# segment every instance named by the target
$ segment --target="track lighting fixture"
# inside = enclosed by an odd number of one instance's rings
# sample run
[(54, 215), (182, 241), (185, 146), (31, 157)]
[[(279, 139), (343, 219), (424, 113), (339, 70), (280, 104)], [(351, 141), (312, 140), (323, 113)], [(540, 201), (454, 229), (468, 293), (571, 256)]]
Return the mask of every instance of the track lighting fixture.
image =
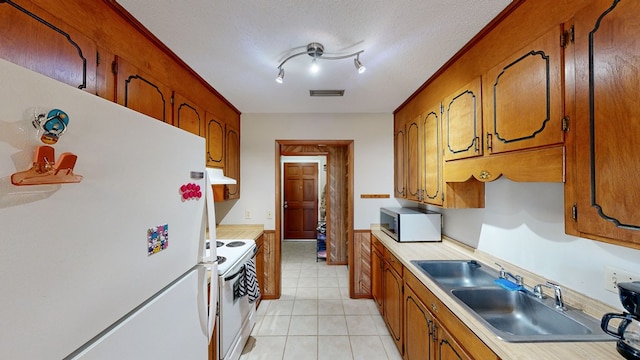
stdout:
[(319, 60), (336, 60), (354, 57), (354, 64), (359, 74), (362, 74), (366, 69), (359, 60), (359, 55), (365, 51), (361, 50), (357, 52), (343, 55), (335, 54), (331, 54), (331, 56), (325, 56), (323, 44), (314, 42), (307, 45), (307, 49), (308, 50), (291, 55), (283, 60), (278, 67), (279, 72), (275, 82), (283, 83), (284, 73), (284, 64), (289, 60), (295, 57), (306, 54), (313, 58), (312, 63), (311, 70), (314, 74), (319, 70), (317, 62)]

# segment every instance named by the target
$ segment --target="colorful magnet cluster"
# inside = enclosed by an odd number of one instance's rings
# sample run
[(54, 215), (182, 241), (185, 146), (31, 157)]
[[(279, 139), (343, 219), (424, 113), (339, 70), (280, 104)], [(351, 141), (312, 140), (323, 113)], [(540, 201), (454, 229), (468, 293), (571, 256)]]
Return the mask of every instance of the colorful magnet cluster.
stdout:
[(183, 200), (198, 199), (200, 199), (202, 196), (200, 185), (193, 183), (187, 183), (189, 184), (185, 184), (180, 187), (180, 191)]
[(148, 256), (152, 255), (161, 251), (167, 248), (169, 244), (168, 240), (168, 224), (158, 226), (154, 227), (147, 230), (147, 240)]

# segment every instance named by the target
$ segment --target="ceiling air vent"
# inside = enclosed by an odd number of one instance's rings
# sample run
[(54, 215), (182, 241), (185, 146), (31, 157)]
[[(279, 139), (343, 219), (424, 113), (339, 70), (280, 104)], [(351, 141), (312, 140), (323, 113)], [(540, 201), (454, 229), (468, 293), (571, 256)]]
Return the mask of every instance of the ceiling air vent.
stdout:
[(345, 91), (346, 90), (309, 90), (310, 96), (314, 97), (340, 96), (343, 96)]

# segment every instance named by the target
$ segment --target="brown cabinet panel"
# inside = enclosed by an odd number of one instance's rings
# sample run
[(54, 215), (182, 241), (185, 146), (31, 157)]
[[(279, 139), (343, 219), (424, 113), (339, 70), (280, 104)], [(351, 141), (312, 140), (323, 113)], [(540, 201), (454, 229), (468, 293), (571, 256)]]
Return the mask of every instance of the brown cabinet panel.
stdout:
[(156, 80), (150, 75), (142, 71), (127, 61), (120, 57), (116, 57), (114, 68), (116, 75), (116, 99), (119, 104), (167, 123), (171, 124), (171, 90), (166, 86)]
[(383, 277), (383, 294), (384, 318), (391, 335), (397, 347), (401, 354), (403, 353), (403, 339), (402, 335), (403, 321), (403, 282), (402, 275), (397, 273), (392, 265), (387, 262), (387, 257), (385, 254), (385, 263)]
[(205, 131), (205, 114), (204, 110), (194, 103), (175, 91), (173, 96), (174, 102), (174, 108), (173, 125), (198, 136), (204, 137)]
[(419, 125), (420, 123), (420, 116), (408, 122), (406, 129), (406, 182), (406, 199), (421, 201), (421, 170), (420, 165), (423, 154), (421, 150), (420, 133)]
[(484, 78), (484, 116), (486, 132), (485, 144), (487, 152), (491, 154), (559, 144), (564, 142), (564, 132), (562, 128), (562, 119), (564, 115), (562, 91), (563, 53), (560, 43), (561, 27), (557, 25), (544, 35), (487, 72)]
[(231, 199), (240, 199), (240, 135), (239, 124), (226, 123), (226, 139), (225, 143), (226, 147), (225, 160), (225, 175), (236, 180), (238, 184), (232, 184), (226, 185), (227, 189), (227, 196), (224, 198)]
[(442, 173), (442, 162), (441, 123), (441, 105), (437, 104), (426, 112), (422, 117), (420, 121), (420, 127), (421, 159), (420, 164), (421, 172), (421, 201), (434, 205), (443, 205), (443, 193), (442, 184), (443, 180)]
[(434, 327), (434, 317), (418, 297), (409, 286), (405, 286), (404, 304), (405, 310), (405, 325), (404, 360), (427, 360), (434, 359), (434, 344), (432, 335)]
[(29, 1), (20, 1), (21, 5), (2, 1), (0, 5), (0, 57), (44, 75), (91, 93), (96, 93), (96, 66), (97, 46), (93, 41), (77, 30)]
[(220, 168), (224, 168), (224, 154), (225, 124), (219, 120), (209, 112), (205, 110), (205, 119), (206, 129), (205, 133), (207, 146), (207, 166)]
[(405, 123), (397, 119), (395, 120), (394, 141), (394, 196), (398, 198), (404, 198), (407, 196), (406, 185), (406, 170), (407, 166), (405, 153), (406, 151), (406, 138)]
[(380, 248), (382, 245), (376, 237), (372, 234), (371, 239), (371, 288), (372, 296), (376, 304), (381, 315), (384, 313), (383, 306), (383, 282), (384, 262), (382, 253)]
[(354, 230), (353, 244), (349, 258), (350, 288), (350, 298), (371, 298), (372, 294), (371, 285), (371, 260), (372, 252), (370, 239), (372, 235), (370, 230)]
[(473, 357), (469, 356), (457, 342), (453, 338), (447, 331), (446, 329), (438, 325), (439, 324), (436, 320), (436, 326), (437, 340), (436, 355), (433, 359), (446, 360), (473, 360)]
[[(580, 235), (640, 248), (640, 198), (637, 191), (637, 180), (640, 176), (640, 155), (638, 151), (640, 128), (640, 104), (636, 96), (640, 93), (640, 56), (640, 43), (637, 38), (640, 28), (640, 3), (597, 0), (577, 14), (574, 21), (575, 41), (575, 129), (574, 135), (576, 174), (568, 186), (574, 188), (578, 230)], [(571, 207), (573, 203), (569, 202), (565, 205)]]
[(451, 160), (467, 158), (483, 155), (483, 148), (481, 143), (482, 133), (482, 112), (481, 79), (478, 77), (445, 99), (443, 103), (444, 108), (443, 113), (443, 128), (445, 143), (444, 157), (446, 161)]

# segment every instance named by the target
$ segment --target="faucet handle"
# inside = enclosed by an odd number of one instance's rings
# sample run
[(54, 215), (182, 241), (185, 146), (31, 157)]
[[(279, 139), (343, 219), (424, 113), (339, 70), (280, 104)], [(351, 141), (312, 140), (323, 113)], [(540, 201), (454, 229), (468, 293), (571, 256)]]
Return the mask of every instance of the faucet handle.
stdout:
[(500, 278), (506, 278), (506, 271), (504, 267), (500, 264), (496, 262), (495, 261), (495, 265), (497, 265), (500, 269)]

